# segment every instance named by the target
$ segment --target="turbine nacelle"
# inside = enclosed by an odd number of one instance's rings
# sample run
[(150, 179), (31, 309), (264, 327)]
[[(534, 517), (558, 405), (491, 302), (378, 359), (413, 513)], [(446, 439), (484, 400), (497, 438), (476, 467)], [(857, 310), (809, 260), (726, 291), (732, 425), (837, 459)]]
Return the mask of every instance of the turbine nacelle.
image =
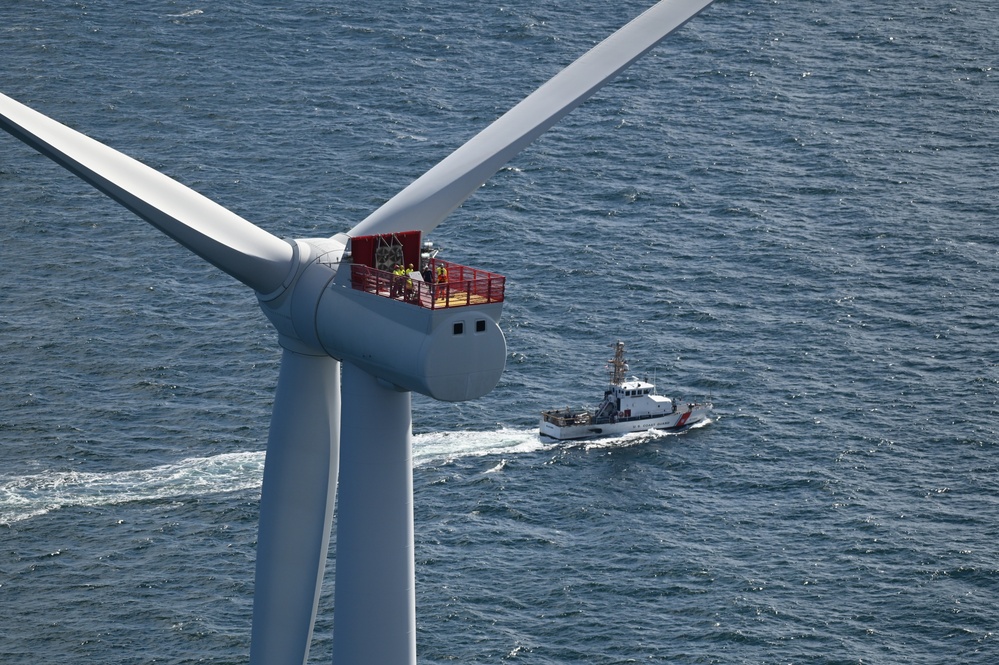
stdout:
[[(399, 389), (418, 392), (442, 401), (465, 401), (485, 395), (496, 386), (506, 365), (506, 340), (498, 325), (503, 301), (504, 277), (421, 255), (419, 231), (396, 234), (350, 238), (343, 234), (328, 238), (293, 241), (295, 268), (279, 289), (270, 294), (258, 294), (261, 308), (277, 329), (284, 348), (309, 355), (326, 355), (352, 364)], [(385, 269), (396, 263), (413, 266), (413, 272), (401, 276)], [(437, 283), (438, 268), (451, 272), (448, 281)], [(429, 271), (428, 280), (415, 269), (416, 265)]]

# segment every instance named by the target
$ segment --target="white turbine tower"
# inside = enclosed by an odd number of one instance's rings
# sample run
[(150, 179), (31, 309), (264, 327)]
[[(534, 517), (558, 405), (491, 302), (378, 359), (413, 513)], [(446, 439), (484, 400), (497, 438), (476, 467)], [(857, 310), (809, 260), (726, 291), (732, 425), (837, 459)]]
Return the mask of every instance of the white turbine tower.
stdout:
[(414, 275), (398, 277), (379, 271), (385, 260), (420, 261), (420, 234), (427, 234), (508, 161), (559, 120), (712, 0), (664, 0), (597, 45), (346, 233), (319, 239), (284, 241), (164, 175), (1, 94), (0, 127), (63, 166), (256, 292), (262, 309), (277, 329), (283, 352), (266, 454), (261, 500), (250, 662), (271, 665), (307, 661), (336, 500), (337, 532), (333, 658), (335, 663), (399, 664), (416, 662), (410, 391), (448, 401), (469, 400), (488, 393), (497, 383), (505, 365), (506, 343), (497, 323), (502, 305), (502, 277), (450, 264), (450, 283), (435, 289)]

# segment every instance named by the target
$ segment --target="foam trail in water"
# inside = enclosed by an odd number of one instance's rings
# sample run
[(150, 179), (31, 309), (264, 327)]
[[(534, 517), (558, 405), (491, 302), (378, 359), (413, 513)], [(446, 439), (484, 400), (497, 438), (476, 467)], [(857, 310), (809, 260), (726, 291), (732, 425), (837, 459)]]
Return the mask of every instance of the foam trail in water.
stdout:
[[(39, 516), (64, 507), (113, 505), (136, 501), (170, 499), (259, 489), (261, 483), (265, 456), (263, 452), (237, 452), (202, 458), (188, 458), (175, 463), (145, 469), (110, 473), (52, 472), (12, 477), (0, 477), (0, 524), (9, 524)], [(413, 444), (413, 465), (418, 467), (470, 457), (529, 454), (553, 445), (542, 441), (534, 429), (503, 429), (493, 431), (456, 431), (415, 434)], [(683, 433), (652, 431), (565, 445), (578, 445), (587, 449), (595, 449), (632, 446), (654, 439)], [(706, 420), (691, 427), (699, 429), (712, 421)]]
[(418, 434), (414, 436), (413, 455), (415, 467), (443, 461), (448, 461), (459, 458), (500, 454), (522, 454), (536, 451), (544, 448), (536, 429), (510, 429), (504, 428), (496, 431), (461, 431)]
[[(259, 489), (261, 483), (265, 456), (263, 452), (237, 452), (202, 458), (188, 458), (175, 463), (146, 469), (107, 473), (93, 473), (70, 471), (47, 472), (15, 477), (0, 477), (0, 524), (10, 524), (42, 515), (65, 507), (114, 505), (128, 502), (179, 498)], [(470, 456), (527, 453), (540, 449), (542, 445), (534, 430), (501, 429), (496, 431), (426, 433), (414, 436), (413, 455), (415, 467)]]
[(259, 487), (262, 478), (264, 455), (258, 452), (238, 452), (203, 458), (191, 458), (147, 469), (108, 473), (92, 473), (71, 471), (51, 472), (15, 477), (0, 477), (0, 524), (9, 524), (41, 515), (64, 507), (113, 505), (136, 501), (166, 499), (238, 491)]
[(680, 436), (689, 431), (701, 428), (713, 422), (711, 418), (704, 419), (681, 430), (661, 430), (651, 429), (646, 431), (629, 433), (618, 437), (604, 438), (586, 441), (580, 443), (585, 450), (625, 447), (633, 446), (651, 441)]

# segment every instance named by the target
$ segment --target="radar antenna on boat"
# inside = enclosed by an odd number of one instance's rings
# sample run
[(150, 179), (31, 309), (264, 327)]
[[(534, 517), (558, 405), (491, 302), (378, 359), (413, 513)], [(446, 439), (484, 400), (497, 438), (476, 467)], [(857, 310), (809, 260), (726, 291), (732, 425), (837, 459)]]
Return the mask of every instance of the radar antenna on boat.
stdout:
[(611, 361), (611, 385), (621, 385), (626, 380), (626, 376), (625, 372), (629, 369), (626, 359), (624, 357), (624, 342), (618, 341), (615, 346), (615, 355)]

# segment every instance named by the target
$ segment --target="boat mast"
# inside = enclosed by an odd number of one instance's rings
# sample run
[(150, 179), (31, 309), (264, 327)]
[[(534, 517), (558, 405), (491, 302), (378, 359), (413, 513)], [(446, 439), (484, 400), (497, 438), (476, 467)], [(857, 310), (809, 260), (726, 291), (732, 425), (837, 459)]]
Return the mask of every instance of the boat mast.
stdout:
[(624, 357), (624, 342), (618, 341), (615, 346), (615, 355), (611, 362), (611, 385), (619, 385), (623, 383), (626, 377), (625, 373), (629, 367)]

